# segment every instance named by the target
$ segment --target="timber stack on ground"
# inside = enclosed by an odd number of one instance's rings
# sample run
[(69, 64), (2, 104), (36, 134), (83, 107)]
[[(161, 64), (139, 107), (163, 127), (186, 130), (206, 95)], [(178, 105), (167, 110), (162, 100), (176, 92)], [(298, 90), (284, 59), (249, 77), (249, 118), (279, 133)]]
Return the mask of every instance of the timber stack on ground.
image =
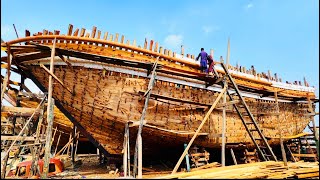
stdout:
[[(277, 179), (298, 178), (296, 179), (314, 178), (319, 177), (319, 162), (292, 162), (288, 163), (288, 166), (284, 166), (283, 162), (266, 161), (268, 162), (259, 162), (247, 164), (235, 165), (223, 167), (219, 167), (211, 168), (189, 172), (180, 172), (175, 174), (165, 175), (156, 175), (152, 177), (159, 179), (262, 179)], [(152, 178), (151, 174), (148, 178)]]

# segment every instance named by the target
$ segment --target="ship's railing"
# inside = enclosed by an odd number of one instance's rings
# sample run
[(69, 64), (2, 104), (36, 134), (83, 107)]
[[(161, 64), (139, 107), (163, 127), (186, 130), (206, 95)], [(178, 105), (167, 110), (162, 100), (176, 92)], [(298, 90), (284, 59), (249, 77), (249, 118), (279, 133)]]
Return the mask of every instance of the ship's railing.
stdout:
[[(177, 54), (177, 53), (159, 46), (159, 43), (150, 39), (149, 48), (147, 38), (145, 38), (144, 47), (136, 46), (136, 40), (133, 40), (131, 45), (129, 40), (124, 41), (126, 36), (122, 35), (119, 43), (119, 35), (117, 32), (114, 37), (106, 31), (102, 40), (101, 31), (94, 26), (91, 33), (87, 32), (85, 28), (81, 28), (81, 32), (77, 27), (73, 33), (73, 25), (70, 24), (66, 35), (60, 35), (60, 31), (56, 30), (53, 32), (47, 30), (43, 30), (43, 32), (34, 33), (32, 37), (27, 29), (26, 31), (26, 37), (3, 43), (2, 46), (10, 45), (23, 42), (32, 42), (50, 45), (55, 38), (57, 38), (57, 43), (86, 44), (101, 47), (110, 47), (143, 54), (148, 56), (159, 57), (161, 62), (163, 60), (178, 64), (182, 66), (187, 66), (192, 68), (197, 71), (199, 68), (199, 63), (195, 61), (195, 56), (190, 54), (184, 55), (184, 49), (181, 45), (181, 54)], [(259, 83), (279, 88), (281, 88), (302, 91), (313, 92), (316, 90), (312, 87), (308, 87), (309, 85), (304, 78), (304, 85), (299, 81), (282, 83), (281, 78), (278, 78), (276, 72), (273, 77), (270, 72), (266, 73), (257, 73), (253, 66), (247, 71), (245, 67), (228, 65), (231, 74), (236, 78), (246, 79), (256, 83)], [(220, 66), (215, 66), (218, 72), (224, 74), (224, 72)], [(213, 56), (213, 50), (209, 53)]]

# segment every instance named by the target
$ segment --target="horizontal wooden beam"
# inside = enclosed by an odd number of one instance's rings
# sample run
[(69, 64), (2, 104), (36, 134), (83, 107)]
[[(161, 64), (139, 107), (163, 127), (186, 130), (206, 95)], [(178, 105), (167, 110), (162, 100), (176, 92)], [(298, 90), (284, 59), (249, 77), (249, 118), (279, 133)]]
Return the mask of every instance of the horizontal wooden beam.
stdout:
[[(34, 108), (17, 107), (6, 106), (3, 106), (2, 112), (0, 113), (10, 113), (15, 114), (19, 116), (31, 116), (36, 109)], [(39, 109), (37, 112), (36, 110), (36, 114), (39, 114), (40, 113)]]
[(1, 136), (1, 139), (2, 141), (7, 140), (15, 140), (15, 139), (19, 141), (35, 141), (36, 139), (36, 137), (28, 136)]
[(293, 156), (298, 157), (302, 157), (313, 158), (318, 156), (315, 154), (292, 154)]

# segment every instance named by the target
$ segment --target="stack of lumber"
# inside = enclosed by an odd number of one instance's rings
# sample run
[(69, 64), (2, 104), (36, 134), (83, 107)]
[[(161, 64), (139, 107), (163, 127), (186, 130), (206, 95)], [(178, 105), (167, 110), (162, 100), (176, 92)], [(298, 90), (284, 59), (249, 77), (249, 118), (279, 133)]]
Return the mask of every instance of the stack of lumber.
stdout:
[(319, 177), (319, 162), (302, 162), (304, 161), (296, 162), (289, 162), (287, 168), (283, 162), (268, 161), (266, 162), (259, 162), (247, 164), (235, 165), (222, 167), (218, 167), (206, 169), (199, 170), (190, 172), (183, 172), (162, 176), (156, 177), (162, 179), (183, 178), (202, 179), (204, 178), (217, 179), (253, 179), (260, 178), (273, 179), (296, 178), (304, 178)]

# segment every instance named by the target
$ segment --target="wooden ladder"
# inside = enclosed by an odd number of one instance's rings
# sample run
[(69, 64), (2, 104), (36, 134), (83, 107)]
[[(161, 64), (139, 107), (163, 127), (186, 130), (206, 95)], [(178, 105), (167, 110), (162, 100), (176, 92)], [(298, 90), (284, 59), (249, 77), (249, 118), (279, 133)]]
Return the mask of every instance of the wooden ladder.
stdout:
[[(255, 119), (249, 109), (249, 108), (245, 102), (237, 86), (237, 85), (230, 74), (228, 70), (222, 62), (221, 65), (223, 68), (225, 72), (225, 77), (226, 75), (229, 79), (235, 91), (234, 95), (236, 95), (239, 97), (239, 101), (241, 101), (237, 104), (233, 104), (233, 106), (236, 110), (244, 126), (255, 146), (256, 147), (259, 154), (264, 161), (270, 160), (270, 156), (273, 160), (277, 161), (277, 159), (266, 139), (259, 127)], [(234, 101), (234, 99), (231, 95), (227, 88), (227, 93), (231, 101)], [(257, 132), (258, 136), (258, 137), (253, 136), (253, 132)], [(245, 118), (245, 116), (249, 117), (250, 118)], [(263, 146), (259, 145), (263, 143)]]

